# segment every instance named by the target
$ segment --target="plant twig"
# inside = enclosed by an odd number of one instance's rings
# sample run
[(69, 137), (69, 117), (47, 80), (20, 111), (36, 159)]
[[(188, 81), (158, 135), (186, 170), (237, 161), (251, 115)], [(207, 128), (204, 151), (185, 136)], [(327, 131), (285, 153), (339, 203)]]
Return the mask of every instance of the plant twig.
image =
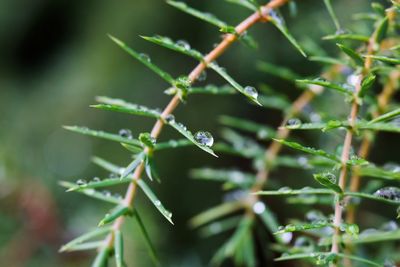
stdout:
[[(382, 91), (378, 97), (378, 108), (373, 114), (373, 118), (377, 117), (384, 112), (387, 106), (395, 91), (396, 84), (400, 77), (400, 71), (394, 71), (390, 74), (388, 82), (385, 85)], [(362, 141), (358, 152), (358, 156), (365, 159), (369, 156), (372, 146), (373, 136), (367, 134)], [(355, 192), (359, 191), (360, 185), (360, 179), (359, 168), (353, 168), (353, 174), (350, 180), (350, 191)], [(346, 221), (349, 223), (354, 223), (356, 214), (356, 206), (350, 205), (347, 210)]]
[[(196, 66), (189, 75), (189, 79), (193, 84), (208, 65), (210, 63), (220, 56), (232, 43), (238, 39), (237, 35), (231, 34), (226, 34), (221, 42), (210, 52), (205, 56), (203, 61)], [(281, 6), (285, 4), (288, 0), (273, 0), (261, 8), (260, 11), (255, 12), (237, 26), (236, 26), (235, 30), (238, 35), (242, 34), (254, 24), (260, 21), (268, 21), (267, 16), (270, 10)], [(164, 123), (164, 119), (176, 109), (180, 102), (179, 96), (175, 95), (164, 109), (161, 116), (162, 119), (157, 120), (151, 131), (151, 137), (157, 138), (161, 133)], [(113, 232), (106, 237), (104, 245), (105, 248), (113, 248), (114, 232), (120, 229), (124, 221), (124, 217), (120, 216), (113, 224)], [(129, 184), (123, 203), (123, 204), (129, 207), (133, 206), (133, 201), (136, 193), (137, 185), (135, 181)], [(144, 169), (144, 163), (140, 163), (135, 170), (133, 176), (134, 180), (140, 180)], [(150, 148), (146, 148), (145, 151), (147, 153), (151, 152)]]
[[(361, 89), (361, 84), (364, 77), (366, 76), (372, 65), (372, 58), (368, 56), (365, 60), (362, 72), (358, 77), (358, 80), (356, 84), (354, 94), (355, 98), (353, 101), (351, 108), (349, 121), (350, 129), (346, 133), (343, 145), (343, 148), (341, 158), (341, 164), (342, 164), (338, 183), (341, 189), (345, 191), (347, 176), (347, 167), (346, 163), (349, 159), (353, 136), (353, 132), (352, 129), (356, 122), (359, 109), (359, 103), (358, 94)], [(334, 211), (334, 219), (333, 223), (334, 227), (334, 233), (332, 237), (331, 253), (339, 253), (339, 244), (340, 230), (339, 226), (342, 220), (342, 208), (339, 199), (336, 200)], [(369, 38), (367, 50), (367, 55), (371, 55), (375, 53), (374, 48), (375, 44), (374, 35)], [(336, 263), (332, 263), (331, 266), (336, 266)]]

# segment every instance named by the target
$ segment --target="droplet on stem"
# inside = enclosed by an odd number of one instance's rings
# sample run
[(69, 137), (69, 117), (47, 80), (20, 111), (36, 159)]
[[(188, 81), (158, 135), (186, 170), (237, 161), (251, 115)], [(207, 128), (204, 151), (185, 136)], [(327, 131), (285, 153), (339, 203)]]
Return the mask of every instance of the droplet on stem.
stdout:
[(211, 133), (204, 131), (199, 131), (195, 133), (194, 137), (196, 141), (200, 144), (205, 146), (210, 147), (213, 145), (214, 141), (213, 136), (212, 137)]
[(291, 127), (292, 128), (298, 128), (300, 127), (302, 123), (300, 119), (296, 118), (292, 118), (287, 121), (287, 125)]
[(258, 214), (262, 214), (265, 210), (266, 208), (264, 203), (260, 201), (257, 201), (253, 206), (252, 208), (254, 213)]
[(246, 86), (244, 89), (245, 94), (252, 98), (253, 99), (257, 99), (258, 97), (258, 93), (256, 89), (254, 87), (250, 86)]
[(119, 129), (119, 134), (120, 136), (125, 138), (132, 139), (132, 132), (128, 129), (121, 129), (120, 131)]

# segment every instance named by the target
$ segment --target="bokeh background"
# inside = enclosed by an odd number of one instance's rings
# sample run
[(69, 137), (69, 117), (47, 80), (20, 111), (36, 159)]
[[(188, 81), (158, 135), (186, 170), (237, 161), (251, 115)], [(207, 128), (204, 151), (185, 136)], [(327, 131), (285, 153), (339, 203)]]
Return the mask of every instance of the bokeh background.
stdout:
[[(120, 165), (129, 163), (129, 153), (117, 144), (72, 133), (62, 129), (62, 125), (85, 125), (91, 128), (117, 132), (122, 128), (131, 129), (135, 136), (144, 131), (149, 131), (153, 121), (142, 118), (91, 109), (95, 96), (102, 95), (121, 98), (152, 107), (163, 107), (170, 97), (162, 93), (168, 86), (153, 73), (127, 55), (106, 36), (109, 32), (136, 49), (151, 55), (152, 61), (175, 76), (188, 73), (197, 63), (190, 59), (142, 40), (139, 35), (161, 34), (175, 39), (185, 39), (195, 48), (203, 52), (209, 51), (222, 36), (216, 28), (174, 9), (161, 0), (101, 1), (0, 0), (0, 262), (0, 266), (88, 266), (94, 254), (88, 253), (59, 254), (58, 250), (61, 244), (95, 226), (110, 207), (79, 194), (67, 193), (58, 184), (59, 180), (75, 181), (80, 178), (106, 177), (107, 173), (90, 163), (91, 156), (98, 155)], [(162, 184), (153, 184), (153, 188), (168, 209), (173, 210), (174, 226), (167, 223), (141, 193), (136, 203), (165, 266), (206, 266), (212, 254), (227, 236), (222, 236), (211, 239), (201, 239), (196, 231), (189, 228), (187, 222), (193, 215), (221, 201), (223, 194), (219, 185), (190, 179), (188, 173), (191, 168), (206, 166), (230, 166), (250, 170), (249, 163), (223, 154), (217, 160), (196, 149), (190, 147), (169, 151), (162, 151), (156, 155), (156, 163), (162, 178)], [(312, 75), (319, 72), (320, 66), (301, 57), (271, 24), (259, 24), (249, 31), (260, 45), (256, 51), (241, 44), (235, 44), (217, 61), (242, 84), (256, 86), (265, 83), (292, 99), (300, 93), (292, 85), (259, 71), (255, 67), (258, 59), (286, 66), (303, 75)], [(218, 117), (223, 114), (250, 118), (261, 123), (277, 125), (281, 117), (278, 112), (263, 109), (250, 104), (241, 96), (196, 96), (189, 97), (186, 104), (180, 106), (176, 112), (176, 117), (194, 131), (201, 129), (211, 131), (218, 142), (220, 128)], [(311, 39), (330, 54), (338, 53), (334, 44), (321, 41), (323, 35), (334, 32), (334, 27), (321, 1), (307, 0), (298, 2), (298, 15), (292, 18), (285, 7), (283, 11), (293, 35), (305, 44)], [(126, 243), (126, 256), (129, 266), (151, 266), (144, 242), (134, 222), (128, 220), (124, 227)], [(232, 25), (249, 15), (248, 11), (220, 0), (186, 1), (198, 9), (211, 12)], [(343, 25), (354, 25), (350, 14), (369, 10), (370, 0), (338, 0), (333, 4)], [(377, 150), (373, 157), (380, 162), (397, 159), (390, 152)], [(289, 206), (283, 212), (279, 202), (272, 202), (272, 209), (279, 210), (279, 218), (298, 212)], [(165, 128), (161, 140), (180, 136), (171, 130)], [(224, 84), (220, 79), (209, 72), (207, 83)], [(384, 140), (378, 140), (382, 147), (394, 137), (390, 136)], [(330, 112), (345, 114), (345, 109), (334, 109)], [(324, 142), (316, 138), (308, 137), (309, 142)], [(361, 31), (368, 29), (367, 25), (357, 25)], [(115, 192), (124, 192), (122, 187)]]

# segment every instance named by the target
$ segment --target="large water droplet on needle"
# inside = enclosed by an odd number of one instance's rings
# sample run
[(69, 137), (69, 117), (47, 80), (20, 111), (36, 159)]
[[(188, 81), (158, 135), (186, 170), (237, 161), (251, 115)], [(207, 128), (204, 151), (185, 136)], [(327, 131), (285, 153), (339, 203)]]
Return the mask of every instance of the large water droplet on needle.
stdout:
[(200, 144), (205, 146), (210, 147), (213, 145), (214, 141), (214, 139), (210, 132), (203, 131), (199, 131), (195, 133), (194, 137), (196, 141)]

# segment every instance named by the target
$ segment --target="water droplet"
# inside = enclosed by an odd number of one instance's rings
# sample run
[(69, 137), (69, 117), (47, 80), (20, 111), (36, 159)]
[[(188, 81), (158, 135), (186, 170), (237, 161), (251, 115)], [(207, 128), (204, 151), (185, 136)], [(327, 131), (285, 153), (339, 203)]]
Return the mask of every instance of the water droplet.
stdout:
[(312, 247), (314, 245), (312, 240), (310, 238), (302, 236), (301, 236), (297, 238), (294, 243), (294, 247)]
[(244, 174), (238, 171), (234, 171), (231, 173), (231, 177), (230, 177), (232, 182), (240, 184), (241, 182), (242, 184), (245, 179), (245, 178)]
[(242, 190), (234, 190), (229, 192), (224, 195), (223, 200), (225, 202), (240, 201), (238, 200), (245, 199), (248, 195), (248, 193), (246, 191)]
[(178, 142), (175, 140), (170, 140), (169, 143), (172, 147), (177, 147), (178, 146)]
[(337, 35), (348, 34), (352, 33), (347, 29), (342, 28), (338, 29), (335, 33)]
[(278, 229), (278, 231), (281, 231), (285, 229), (285, 227), (283, 226), (279, 226)]
[(367, 228), (369, 229), (366, 229), (360, 233), (360, 237), (367, 237), (371, 235), (376, 234), (378, 231), (376, 229), (372, 228)]
[(390, 221), (385, 223), (380, 227), (380, 230), (385, 231), (394, 231), (398, 229), (399, 228), (396, 222), (394, 221)]
[(390, 124), (392, 124), (393, 126), (400, 127), (400, 118), (396, 118), (392, 120), (391, 119)]
[(284, 24), (283, 20), (277, 12), (273, 9), (271, 9), (270, 11), (269, 9), (268, 15), (278, 24), (282, 25)]
[(76, 181), (76, 184), (79, 186), (83, 186), (87, 184), (87, 181), (84, 179), (80, 179)]
[(291, 239), (292, 241), (293, 233), (291, 232), (284, 232), (286, 233), (282, 233), (280, 236), (281, 239), (283, 243), (287, 244), (290, 243)]
[(266, 208), (264, 203), (260, 201), (257, 201), (253, 206), (252, 208), (254, 213), (258, 214), (262, 214), (265, 210)]
[(213, 145), (214, 141), (213, 137), (209, 132), (203, 131), (199, 131), (195, 133), (194, 137), (196, 141), (196, 142), (200, 143), (200, 144), (205, 146), (210, 147)]
[(318, 77), (314, 79), (314, 81), (321, 82), (326, 82), (328, 81), (324, 78), (322, 77)]
[(400, 201), (400, 189), (396, 187), (385, 187), (378, 190), (374, 193), (375, 196), (390, 200), (399, 201)]
[(175, 122), (175, 118), (173, 114), (168, 114), (165, 118), (165, 119), (169, 124), (170, 122), (170, 124)]
[(172, 217), (172, 213), (168, 211), (165, 212), (165, 213), (168, 218), (171, 218)]
[(121, 195), (117, 193), (113, 195), (113, 197), (119, 200), (122, 200), (123, 199), (122, 195)]
[(384, 267), (396, 267), (396, 264), (393, 260), (389, 259), (385, 259), (383, 266)]
[(176, 46), (177, 45), (185, 49), (185, 50), (189, 50), (191, 48), (189, 43), (185, 40), (179, 40), (176, 42)]
[(297, 158), (297, 162), (303, 167), (305, 168), (309, 168), (311, 166), (308, 163), (308, 158), (303, 156), (301, 156)]
[(289, 224), (285, 226), (285, 231), (292, 232), (296, 230), (296, 226), (292, 224)]
[(358, 84), (356, 83), (359, 83), (359, 75), (353, 74), (352, 74), (348, 76), (346, 80), (347, 84), (354, 87)]
[(155, 138), (151, 136), (150, 135), (149, 140), (153, 145), (155, 145), (157, 141), (156, 138)]
[(296, 118), (292, 118), (287, 121), (287, 125), (290, 126), (295, 129), (300, 127), (302, 123), (300, 119)]
[(155, 200), (154, 203), (154, 205), (159, 206), (161, 205), (161, 202), (159, 200)]
[(309, 117), (311, 122), (315, 123), (320, 122), (321, 122), (321, 117), (318, 113), (314, 112), (310, 113)]
[(260, 139), (265, 139), (269, 137), (269, 133), (268, 131), (264, 129), (259, 129), (261, 130), (257, 131), (257, 137)]
[(205, 70), (201, 72), (198, 78), (198, 81), (202, 82), (200, 81), (205, 81), (207, 77), (207, 74)]
[(292, 189), (289, 187), (283, 187), (281, 188), (277, 191), (284, 193), (286, 193), (287, 194), (292, 192)]
[(336, 176), (332, 173), (328, 172), (324, 174), (325, 179), (326, 178), (331, 182), (335, 184), (336, 184), (337, 178), (336, 180)]
[(120, 131), (119, 129), (119, 134), (120, 136), (125, 138), (132, 139), (132, 132), (128, 129), (121, 129)]
[(106, 197), (110, 197), (112, 195), (110, 191), (105, 190), (101, 192), (103, 193), (102, 194)]
[(222, 228), (220, 223), (216, 222), (214, 223), (213, 223), (209, 226), (210, 232), (215, 233), (216, 233), (220, 232)]
[(102, 180), (100, 178), (96, 177), (95, 177), (90, 181), (93, 182), (99, 182)]
[(393, 163), (386, 163), (383, 167), (384, 169), (388, 171), (397, 173), (400, 172), (400, 165)]
[(148, 62), (151, 62), (151, 58), (149, 57), (150, 56), (144, 53), (141, 53), (139, 56), (140, 58)]
[(254, 87), (250, 86), (246, 86), (244, 89), (245, 94), (252, 98), (253, 99), (257, 99), (258, 97), (258, 93), (256, 89)]
[(312, 210), (308, 212), (307, 212), (305, 216), (306, 219), (311, 222), (315, 222), (317, 221), (326, 219), (326, 218), (323, 214), (322, 212), (316, 210)]

